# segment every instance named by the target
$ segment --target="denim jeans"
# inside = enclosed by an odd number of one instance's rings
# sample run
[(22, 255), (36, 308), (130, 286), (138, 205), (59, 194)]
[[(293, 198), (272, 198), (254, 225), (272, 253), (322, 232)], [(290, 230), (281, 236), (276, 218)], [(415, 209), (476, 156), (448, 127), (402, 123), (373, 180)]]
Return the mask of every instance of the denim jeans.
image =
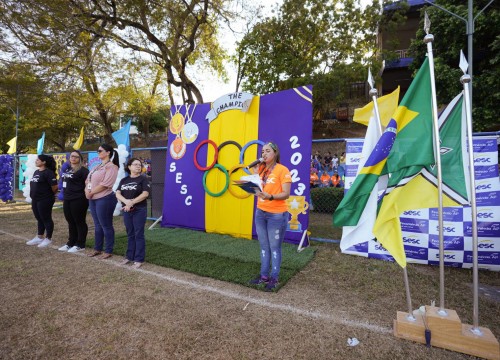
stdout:
[(94, 249), (97, 251), (102, 251), (103, 247), (104, 238), (106, 239), (105, 248), (106, 253), (112, 254), (114, 245), (115, 235), (113, 224), (113, 213), (117, 203), (116, 195), (112, 193), (104, 197), (94, 200), (90, 199), (89, 204), (91, 213), (95, 227), (95, 242)]
[(255, 213), (255, 222), (261, 253), (261, 265), (260, 276), (269, 276), (270, 266), (272, 265), (270, 276), (277, 279), (279, 275), (282, 257), (281, 252), (281, 245), (283, 241), (286, 229), (287, 219), (288, 212), (278, 213), (273, 213), (267, 212), (257, 209)]
[(143, 263), (145, 258), (145, 238), (144, 233), (147, 214), (147, 207), (140, 207), (130, 212), (123, 212), (123, 218), (127, 233), (128, 241), (126, 256), (127, 260)]

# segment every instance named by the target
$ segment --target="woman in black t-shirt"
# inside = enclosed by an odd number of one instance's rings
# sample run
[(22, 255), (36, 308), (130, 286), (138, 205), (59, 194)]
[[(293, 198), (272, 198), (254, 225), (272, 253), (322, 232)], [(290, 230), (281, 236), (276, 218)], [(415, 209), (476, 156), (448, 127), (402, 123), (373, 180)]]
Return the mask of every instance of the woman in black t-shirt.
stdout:
[[(53, 156), (41, 154), (36, 159), (35, 164), (38, 169), (34, 173), (30, 181), (30, 196), (32, 200), (32, 210), (34, 215), (37, 220), (38, 229), (37, 236), (25, 244), (29, 245), (36, 245), (42, 248), (50, 245), (54, 226), (52, 218), (52, 210), (55, 200), (55, 195), (58, 190), (58, 186), (55, 173), (56, 169), (56, 164)], [(44, 234), (46, 235), (44, 239)]]
[(147, 214), (147, 201), (150, 191), (150, 183), (145, 175), (141, 175), (143, 164), (138, 158), (131, 158), (125, 165), (125, 170), (129, 175), (121, 180), (116, 191), (116, 198), (121, 202), (122, 206), (124, 223), (126, 227), (128, 242), (126, 257), (122, 263), (123, 265), (133, 261), (135, 268), (139, 268), (145, 260), (145, 240), (144, 231)]
[(69, 162), (71, 166), (62, 174), (63, 184), (63, 207), (65, 219), (68, 223), (69, 236), (66, 244), (57, 250), (72, 253), (80, 252), (84, 250), (88, 231), (86, 220), (87, 211), (89, 206), (89, 202), (85, 195), (85, 181), (90, 171), (83, 166), (83, 157), (79, 151), (71, 151)]

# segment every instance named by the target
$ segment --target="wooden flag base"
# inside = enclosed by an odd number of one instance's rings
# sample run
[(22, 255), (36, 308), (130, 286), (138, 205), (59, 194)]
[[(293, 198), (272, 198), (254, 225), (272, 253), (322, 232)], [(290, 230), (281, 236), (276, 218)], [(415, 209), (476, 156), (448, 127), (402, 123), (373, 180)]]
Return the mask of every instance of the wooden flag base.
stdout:
[(472, 331), (473, 325), (462, 324), (455, 310), (446, 310), (448, 316), (441, 316), (438, 312), (439, 308), (436, 307), (426, 306), (426, 313), (416, 315), (415, 321), (407, 320), (408, 313), (397, 311), (397, 318), (394, 322), (394, 335), (397, 337), (425, 344), (425, 332), (424, 317), (428, 327), (431, 332), (431, 346), (438, 347), (479, 357), (487, 359), (500, 360), (500, 347), (498, 341), (490, 330), (479, 326), (482, 335), (475, 335)]

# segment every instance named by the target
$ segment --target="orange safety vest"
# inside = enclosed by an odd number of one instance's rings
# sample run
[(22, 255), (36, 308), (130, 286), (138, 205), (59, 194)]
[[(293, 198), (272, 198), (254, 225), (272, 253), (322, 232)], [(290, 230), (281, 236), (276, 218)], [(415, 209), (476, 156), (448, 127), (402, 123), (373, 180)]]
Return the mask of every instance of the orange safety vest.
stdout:
[(325, 185), (329, 185), (330, 181), (330, 176), (326, 174), (323, 174), (321, 177), (321, 183)]
[(335, 187), (339, 184), (341, 179), (339, 175), (332, 175), (331, 180), (334, 187), (335, 185)]
[(310, 184), (313, 185), (318, 184), (316, 183), (320, 180), (319, 179), (316, 173), (311, 173), (310, 176)]

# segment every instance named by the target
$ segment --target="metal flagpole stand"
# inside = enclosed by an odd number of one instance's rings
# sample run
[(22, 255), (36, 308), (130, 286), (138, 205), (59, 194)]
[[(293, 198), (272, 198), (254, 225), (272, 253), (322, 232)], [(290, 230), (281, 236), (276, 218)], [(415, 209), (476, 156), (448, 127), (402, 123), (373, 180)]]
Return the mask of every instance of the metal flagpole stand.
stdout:
[(440, 285), (439, 294), (440, 296), (439, 309), (438, 313), (442, 316), (447, 316), (444, 304), (444, 246), (443, 223), (443, 209), (442, 186), (441, 158), (440, 153), (439, 119), (438, 119), (436, 90), (434, 72), (434, 65), (432, 43), (434, 39), (433, 35), (429, 34), (430, 26), (430, 21), (426, 12), (425, 14), (424, 29), (427, 35), (425, 36), (424, 41), (427, 45), (427, 54), (429, 59), (429, 63), (431, 83), (432, 105), (434, 145), (434, 149), (436, 165), (438, 192), (438, 216), (439, 238), (439, 261)]
[(467, 141), (469, 157), (470, 191), (471, 201), (472, 227), (472, 237), (473, 241), (472, 245), (473, 251), (473, 328), (470, 330), (476, 335), (480, 336), (483, 334), (479, 328), (478, 291), (478, 247), (477, 224), (477, 211), (475, 185), (474, 160), (473, 152), (472, 129), (472, 118), (469, 93), (470, 89), (469, 84), (471, 80), (471, 76), (467, 74), (468, 65), (462, 52), (461, 51), (460, 67), (464, 74), (460, 80), (463, 85), (465, 110), (466, 114), (467, 132)]
[[(463, 324), (455, 310), (444, 310), (444, 270), (442, 216), (441, 170), (438, 166), (439, 211), (440, 268), (440, 307), (426, 306), (424, 314), (413, 322), (406, 318), (402, 312), (398, 312), (397, 318), (394, 322), (394, 335), (397, 337), (451, 350), (484, 358), (500, 360), (500, 344), (493, 334), (489, 329), (478, 326), (478, 280), (477, 257), (478, 253), (477, 228), (477, 219), (475, 199), (471, 113), (469, 94), (467, 92), (469, 88), (470, 76), (464, 75), (461, 79), (464, 89), (464, 101), (467, 123), (471, 186), (471, 197), (473, 240), (473, 278), (474, 294), (473, 325)], [(437, 115), (435, 89), (433, 79), (432, 44), (433, 36), (428, 34), (428, 24), (426, 30), (427, 34), (424, 41), (427, 43), (431, 76), (433, 103), (433, 115)], [(438, 128), (435, 132), (438, 136), (435, 147), (439, 147), (439, 132)], [(467, 66), (461, 61), (461, 67), (464, 73)], [(436, 166), (440, 159), (438, 151), (436, 155)], [(436, 121), (438, 116), (433, 116)]]
[[(374, 106), (375, 119), (377, 123), (379, 131), (379, 138), (382, 134), (382, 127), (378, 105), (377, 100), (378, 91), (374, 86), (374, 82), (370, 68), (368, 74), (368, 79), (367, 81), (370, 86), (369, 96), (371, 96)], [(410, 291), (407, 271), (407, 267), (403, 267), (403, 275), (406, 293), (407, 300), (408, 312), (407, 319), (410, 321), (417, 321), (413, 315), (413, 311)]]

